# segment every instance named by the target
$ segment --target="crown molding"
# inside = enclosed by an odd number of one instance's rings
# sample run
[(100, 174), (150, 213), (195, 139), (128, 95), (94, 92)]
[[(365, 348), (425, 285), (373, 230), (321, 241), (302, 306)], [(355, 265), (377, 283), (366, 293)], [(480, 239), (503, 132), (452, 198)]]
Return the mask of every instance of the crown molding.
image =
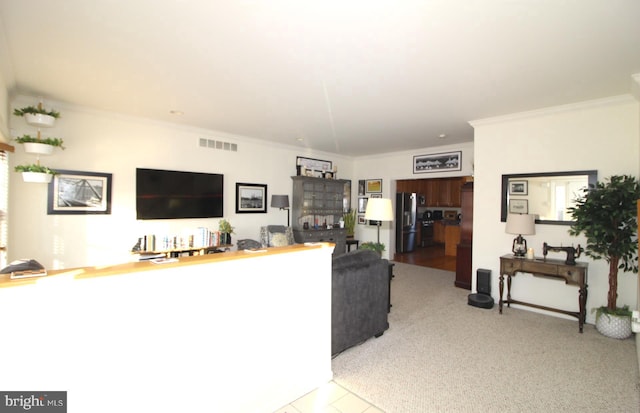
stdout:
[(506, 115), (475, 120), (467, 122), (473, 127), (493, 124), (538, 117), (572, 111), (590, 109), (594, 108), (628, 103), (636, 101), (631, 94), (627, 94), (604, 98), (569, 104), (550, 107), (536, 110), (522, 112)]

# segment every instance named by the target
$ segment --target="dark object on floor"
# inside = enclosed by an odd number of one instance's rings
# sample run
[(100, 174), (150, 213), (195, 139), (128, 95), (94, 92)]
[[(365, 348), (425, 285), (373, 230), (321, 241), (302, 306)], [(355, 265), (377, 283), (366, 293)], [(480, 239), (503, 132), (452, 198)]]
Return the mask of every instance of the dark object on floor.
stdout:
[(493, 308), (494, 304), (494, 300), (491, 296), (490, 279), (491, 271), (486, 269), (477, 269), (477, 293), (468, 295), (468, 304), (477, 307), (482, 308), (489, 309)]
[(332, 356), (337, 354), (374, 336), (379, 337), (388, 329), (389, 291), (389, 263), (387, 259), (383, 259), (374, 251), (363, 249), (360, 249), (336, 256), (332, 261)]

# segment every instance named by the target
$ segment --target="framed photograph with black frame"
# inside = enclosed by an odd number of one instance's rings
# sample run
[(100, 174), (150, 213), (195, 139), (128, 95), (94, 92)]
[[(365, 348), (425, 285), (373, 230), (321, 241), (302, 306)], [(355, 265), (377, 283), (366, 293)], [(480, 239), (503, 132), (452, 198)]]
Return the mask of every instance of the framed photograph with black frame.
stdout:
[(267, 184), (236, 183), (236, 213), (267, 213)]
[(366, 212), (366, 208), (368, 201), (368, 197), (359, 197), (358, 200), (358, 213), (364, 213)]
[(413, 174), (422, 173), (442, 172), (453, 171), (461, 171), (461, 157), (462, 151), (456, 151), (454, 152), (450, 152), (430, 154), (414, 156), (413, 159)]
[(47, 214), (51, 215), (58, 214), (111, 214), (112, 173), (107, 173), (89, 172), (65, 170), (56, 170), (56, 174), (48, 185)]
[(509, 195), (528, 195), (528, 181), (526, 180), (510, 180), (509, 183)]

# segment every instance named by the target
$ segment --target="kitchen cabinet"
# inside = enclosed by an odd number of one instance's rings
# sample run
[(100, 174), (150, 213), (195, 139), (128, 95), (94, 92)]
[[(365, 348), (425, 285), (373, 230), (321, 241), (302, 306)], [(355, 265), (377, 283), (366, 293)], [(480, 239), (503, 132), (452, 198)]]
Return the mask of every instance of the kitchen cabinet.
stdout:
[(424, 203), (419, 203), (418, 206), (429, 207), (448, 207), (459, 208), (461, 205), (461, 188), (465, 178), (457, 177), (453, 178), (439, 178), (425, 179), (399, 180), (396, 182), (397, 192), (414, 192), (424, 197), (418, 200), (424, 200)]

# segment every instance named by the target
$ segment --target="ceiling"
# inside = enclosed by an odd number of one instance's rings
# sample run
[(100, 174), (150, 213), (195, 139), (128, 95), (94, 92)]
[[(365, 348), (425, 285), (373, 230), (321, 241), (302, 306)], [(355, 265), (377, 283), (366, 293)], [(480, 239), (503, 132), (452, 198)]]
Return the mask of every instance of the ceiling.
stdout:
[(432, 0), (417, 1), (187, 0), (0, 0), (0, 58), (0, 64), (10, 93), (37, 96), (50, 100), (197, 127), (231, 134), (350, 156), (359, 156), (473, 141), (470, 120), (631, 93), (632, 75), (640, 72), (640, 0)]

